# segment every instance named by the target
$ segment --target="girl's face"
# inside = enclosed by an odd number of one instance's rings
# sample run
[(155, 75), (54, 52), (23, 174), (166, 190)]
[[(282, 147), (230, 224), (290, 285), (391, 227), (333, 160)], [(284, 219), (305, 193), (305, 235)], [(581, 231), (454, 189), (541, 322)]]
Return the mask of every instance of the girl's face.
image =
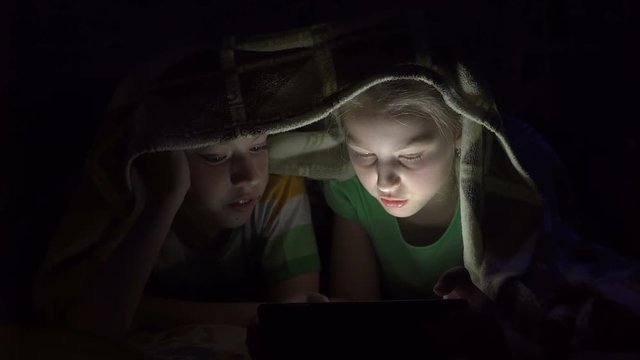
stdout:
[(267, 135), (244, 137), (204, 148), (186, 152), (190, 170), (191, 185), (185, 199), (191, 207), (212, 221), (219, 227), (226, 228), (238, 227), (248, 221), (258, 199), (264, 192), (268, 179), (268, 166)]
[(408, 217), (414, 215), (428, 203), (441, 190), (446, 189), (451, 180), (456, 143), (446, 138), (440, 131), (433, 120), (415, 117), (411, 115), (391, 117), (366, 109), (355, 109), (348, 114), (343, 122), (347, 136), (346, 143), (351, 162), (360, 181), (370, 194), (377, 199), (387, 212), (396, 217)]

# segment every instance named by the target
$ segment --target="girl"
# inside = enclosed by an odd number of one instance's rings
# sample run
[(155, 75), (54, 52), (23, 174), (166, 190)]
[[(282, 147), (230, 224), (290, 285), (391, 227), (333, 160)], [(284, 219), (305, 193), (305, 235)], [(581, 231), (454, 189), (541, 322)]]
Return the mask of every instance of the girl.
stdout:
[[(606, 249), (582, 242), (560, 220), (556, 195), (564, 189), (553, 184), (560, 166), (554, 154), (532, 129), (514, 119), (504, 118), (504, 128), (483, 133), (505, 141), (502, 153), (484, 143), (468, 144), (472, 133), (466, 126), (475, 126), (445, 102), (441, 92), (425, 81), (398, 78), (372, 85), (346, 100), (333, 114), (355, 175), (345, 180), (324, 181), (325, 199), (335, 214), (331, 260), (330, 296), (351, 300), (402, 299), (441, 297), (466, 299), (474, 309), (499, 321), (513, 357), (543, 358), (569, 351), (569, 343), (578, 348), (585, 345), (584, 331), (591, 331), (598, 347), (614, 346), (629, 347), (632, 341), (624, 333), (637, 327), (637, 293), (633, 288), (638, 266)], [(601, 329), (608, 328), (607, 322), (619, 322), (629, 317), (627, 324), (613, 336), (605, 335)], [(517, 167), (535, 186), (517, 181)], [(473, 351), (486, 350), (492, 343), (479, 340)], [(467, 339), (480, 339), (488, 330), (482, 328)], [(541, 198), (527, 196), (526, 187), (537, 191)], [(460, 324), (460, 337), (471, 328), (470, 324)], [(465, 130), (467, 137), (467, 151), (461, 151)], [(461, 214), (462, 201), (467, 201), (467, 215)], [(483, 162), (476, 161), (479, 155), (485, 156)]]
[(370, 300), (385, 297), (398, 299), (434, 297), (433, 289), (439, 279), (447, 270), (463, 265), (459, 199), (455, 165), (460, 150), (461, 118), (445, 104), (437, 90), (425, 83), (411, 80), (402, 80), (377, 84), (342, 106), (337, 115), (340, 127), (343, 131), (347, 153), (357, 176), (343, 182), (333, 181), (326, 182), (325, 193), (328, 204), (335, 211), (331, 274), (332, 293), (335, 297), (357, 300)]

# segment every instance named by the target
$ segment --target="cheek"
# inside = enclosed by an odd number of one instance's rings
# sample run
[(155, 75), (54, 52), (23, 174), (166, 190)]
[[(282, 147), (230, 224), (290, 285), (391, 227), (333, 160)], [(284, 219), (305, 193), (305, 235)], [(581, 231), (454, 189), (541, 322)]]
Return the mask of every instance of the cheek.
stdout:
[(421, 193), (431, 193), (433, 188), (436, 186), (437, 178), (434, 171), (433, 167), (425, 167), (408, 172), (407, 176), (405, 178), (405, 184), (409, 187), (416, 190), (416, 192)]
[(450, 178), (452, 166), (451, 162), (446, 159), (439, 160), (441, 161), (434, 162), (412, 171), (410, 176), (407, 177), (407, 182), (411, 182), (414, 188), (421, 189), (421, 192), (428, 193), (430, 194), (436, 191)]
[(190, 168), (191, 174), (191, 185), (189, 191), (189, 197), (191, 201), (202, 204), (209, 204), (217, 199), (223, 199), (227, 188), (225, 175), (228, 173), (225, 165), (222, 165), (214, 167), (206, 165), (197, 165)]
[(358, 178), (365, 188), (371, 188), (376, 186), (377, 182), (377, 173), (374, 167), (357, 166), (357, 164), (353, 164), (354, 171), (355, 171)]
[(261, 191), (265, 189), (268, 181), (269, 173), (268, 165), (269, 165), (268, 157), (268, 153), (265, 152), (258, 155), (254, 162), (254, 165), (259, 177), (260, 177)]
[(269, 166), (268, 158), (268, 154), (267, 152), (263, 152), (257, 156), (257, 158), (254, 163), (259, 174), (263, 175), (267, 175), (268, 173), (268, 164)]

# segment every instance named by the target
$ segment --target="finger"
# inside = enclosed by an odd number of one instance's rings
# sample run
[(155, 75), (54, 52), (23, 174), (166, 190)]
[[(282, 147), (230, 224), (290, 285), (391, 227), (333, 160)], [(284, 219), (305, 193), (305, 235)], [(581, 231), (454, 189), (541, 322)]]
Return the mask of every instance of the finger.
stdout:
[(279, 302), (284, 303), (302, 303), (307, 302), (307, 296), (304, 294), (297, 294), (293, 296), (292, 296), (279, 300)]
[(475, 289), (476, 291), (475, 287), (469, 286), (459, 286), (455, 288), (449, 293), (449, 298), (452, 299), (462, 299), (468, 301), (466, 302), (471, 302), (476, 294)]
[(439, 296), (443, 296), (451, 293), (455, 289), (459, 287), (469, 287), (472, 283), (468, 271), (463, 267), (455, 267), (445, 272), (440, 278), (432, 290)]
[(329, 298), (329, 302), (349, 302), (349, 300), (345, 298)]
[(458, 292), (457, 293), (455, 288), (454, 290), (445, 295), (442, 295), (442, 299), (445, 300), (455, 300), (464, 299), (464, 298), (460, 296)]
[(330, 302), (329, 298), (326, 296), (320, 293), (310, 292), (311, 293), (307, 293), (307, 302), (313, 303), (317, 303)]

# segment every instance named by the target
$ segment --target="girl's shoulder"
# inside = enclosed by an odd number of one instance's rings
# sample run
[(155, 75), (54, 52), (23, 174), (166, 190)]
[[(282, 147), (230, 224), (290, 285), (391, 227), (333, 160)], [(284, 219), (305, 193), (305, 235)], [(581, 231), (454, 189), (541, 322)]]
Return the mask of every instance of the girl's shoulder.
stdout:
[(322, 188), (326, 198), (327, 197), (340, 196), (349, 198), (354, 197), (359, 197), (362, 193), (366, 191), (357, 176), (354, 176), (348, 179), (344, 180), (327, 180), (323, 181)]

